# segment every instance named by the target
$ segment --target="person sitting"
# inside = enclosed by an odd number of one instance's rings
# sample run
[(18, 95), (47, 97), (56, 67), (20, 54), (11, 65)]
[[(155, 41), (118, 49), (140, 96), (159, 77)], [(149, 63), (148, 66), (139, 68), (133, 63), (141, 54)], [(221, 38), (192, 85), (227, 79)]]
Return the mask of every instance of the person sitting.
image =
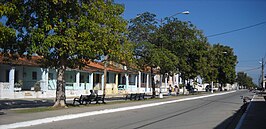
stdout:
[(96, 95), (93, 90), (90, 90), (90, 91), (89, 99), (93, 99), (97, 96)]

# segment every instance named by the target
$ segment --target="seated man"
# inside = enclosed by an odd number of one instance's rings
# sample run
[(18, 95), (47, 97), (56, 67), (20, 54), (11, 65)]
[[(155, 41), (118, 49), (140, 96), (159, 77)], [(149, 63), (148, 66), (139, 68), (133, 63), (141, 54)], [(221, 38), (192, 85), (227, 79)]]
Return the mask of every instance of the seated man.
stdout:
[(94, 90), (90, 90), (90, 95), (87, 95), (82, 98), (82, 104), (86, 104), (89, 103), (90, 104), (93, 100), (94, 102), (95, 97), (96, 99), (96, 94), (92, 91)]
[(96, 95), (93, 91), (94, 90), (90, 90), (90, 91), (89, 99), (93, 99), (97, 96)]

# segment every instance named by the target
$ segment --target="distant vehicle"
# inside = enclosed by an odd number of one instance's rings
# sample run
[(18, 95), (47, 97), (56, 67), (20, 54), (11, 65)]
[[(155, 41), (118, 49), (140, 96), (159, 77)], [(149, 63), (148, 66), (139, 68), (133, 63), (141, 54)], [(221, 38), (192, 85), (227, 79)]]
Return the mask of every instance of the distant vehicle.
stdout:
[[(212, 89), (211, 85), (207, 85), (205, 88), (206, 93), (207, 92), (211, 92), (212, 90)], [(218, 88), (213, 87), (213, 92), (218, 91)]]
[(186, 89), (191, 93), (199, 92), (198, 91), (198, 89), (197, 88), (193, 88), (193, 87), (189, 85), (185, 87), (187, 88)]
[(261, 87), (257, 87), (256, 90), (258, 90), (262, 91), (264, 89)]
[(207, 92), (211, 92), (212, 90), (212, 89), (211, 85), (207, 85), (205, 88), (206, 93)]

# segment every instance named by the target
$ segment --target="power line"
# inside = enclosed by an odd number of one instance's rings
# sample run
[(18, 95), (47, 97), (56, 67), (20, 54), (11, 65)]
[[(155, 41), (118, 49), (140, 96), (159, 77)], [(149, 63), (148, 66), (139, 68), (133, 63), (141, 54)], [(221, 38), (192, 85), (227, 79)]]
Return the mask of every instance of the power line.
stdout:
[(208, 37), (213, 37), (226, 34), (238, 31), (243, 30), (254, 27), (261, 25), (266, 23), (266, 21), (265, 21), (252, 25), (237, 29), (224, 32), (211, 35), (205, 36)]
[(241, 70), (240, 72), (246, 72), (256, 70), (260, 69), (262, 67), (258, 67), (254, 68), (245, 70)]

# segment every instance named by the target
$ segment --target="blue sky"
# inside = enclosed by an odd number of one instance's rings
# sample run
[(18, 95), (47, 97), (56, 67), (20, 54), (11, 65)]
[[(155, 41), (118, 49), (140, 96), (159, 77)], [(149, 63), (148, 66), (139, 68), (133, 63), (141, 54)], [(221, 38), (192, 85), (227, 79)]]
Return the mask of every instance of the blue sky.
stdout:
[(252, 69), (260, 67), (259, 61), (266, 56), (266, 0), (115, 0), (116, 3), (125, 4), (125, 11), (123, 17), (128, 20), (137, 16), (137, 14), (140, 14), (144, 12), (150, 12), (156, 14), (158, 19), (170, 16), (178, 12), (187, 10), (191, 13), (188, 15), (183, 15), (181, 14), (174, 16), (182, 21), (189, 21), (193, 23), (199, 29), (203, 31), (206, 36), (229, 31), (246, 27), (260, 23), (264, 22), (263, 24), (250, 28), (226, 34), (212, 37), (209, 37), (208, 40), (211, 44), (220, 43), (220, 44), (229, 46), (233, 48), (235, 53), (238, 57), (239, 62), (236, 67), (237, 71), (243, 71), (247, 73), (252, 77), (254, 82), (258, 84), (258, 79), (261, 74), (261, 68), (254, 70), (250, 70)]

